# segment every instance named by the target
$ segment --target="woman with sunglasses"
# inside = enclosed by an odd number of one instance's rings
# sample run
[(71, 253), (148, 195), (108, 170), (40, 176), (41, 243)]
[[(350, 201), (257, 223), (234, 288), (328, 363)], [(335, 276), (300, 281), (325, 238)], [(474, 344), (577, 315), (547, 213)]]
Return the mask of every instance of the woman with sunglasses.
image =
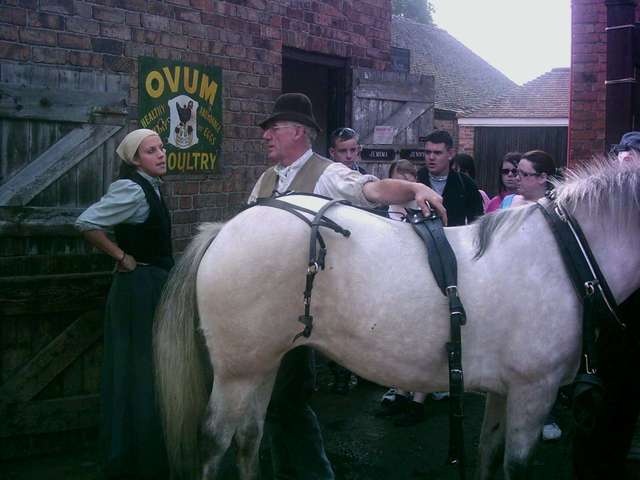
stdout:
[(507, 208), (511, 203), (517, 191), (519, 182), (519, 178), (517, 174), (517, 170), (518, 164), (522, 156), (521, 152), (509, 152), (503, 157), (498, 181), (499, 189), (498, 194), (490, 200), (486, 207), (486, 214), (501, 208)]
[[(522, 155), (517, 167), (517, 172), (519, 180), (518, 189), (518, 194), (514, 196), (510, 206), (515, 207), (535, 202), (546, 195), (547, 191), (551, 189), (552, 185), (548, 180), (556, 175), (556, 167), (553, 158), (547, 153), (541, 150), (532, 150)], [(562, 431), (558, 424), (557, 419), (558, 402), (557, 399), (544, 424), (542, 434), (542, 439), (546, 441), (558, 440), (562, 435)]]
[(552, 188), (549, 179), (556, 175), (556, 166), (552, 157), (547, 153), (541, 150), (532, 150), (522, 155), (517, 170), (519, 180), (518, 193), (513, 199), (511, 206), (519, 206), (535, 202), (545, 196), (546, 192)]

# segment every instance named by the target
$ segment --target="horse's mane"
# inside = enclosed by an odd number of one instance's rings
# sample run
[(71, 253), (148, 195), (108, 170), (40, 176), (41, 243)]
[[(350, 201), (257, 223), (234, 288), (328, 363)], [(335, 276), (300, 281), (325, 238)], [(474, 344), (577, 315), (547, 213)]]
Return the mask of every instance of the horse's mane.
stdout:
[[(595, 159), (593, 162), (565, 170), (563, 180), (553, 179), (555, 200), (572, 215), (579, 209), (586, 208), (591, 215), (604, 215), (615, 218), (617, 225), (625, 225), (637, 218), (640, 207), (640, 164), (634, 161), (620, 162), (614, 157)], [(495, 232), (504, 227), (506, 233), (513, 231), (537, 208), (534, 204), (527, 207), (504, 210), (481, 217), (478, 221), (475, 258), (482, 256), (487, 249)]]

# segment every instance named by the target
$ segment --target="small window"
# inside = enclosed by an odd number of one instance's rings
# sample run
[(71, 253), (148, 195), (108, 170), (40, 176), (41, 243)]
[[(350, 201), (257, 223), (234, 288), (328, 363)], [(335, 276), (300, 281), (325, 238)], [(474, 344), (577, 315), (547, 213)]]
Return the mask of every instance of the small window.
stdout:
[(393, 47), (391, 47), (391, 53), (392, 67), (393, 71), (404, 72), (410, 72), (410, 53), (409, 49)]

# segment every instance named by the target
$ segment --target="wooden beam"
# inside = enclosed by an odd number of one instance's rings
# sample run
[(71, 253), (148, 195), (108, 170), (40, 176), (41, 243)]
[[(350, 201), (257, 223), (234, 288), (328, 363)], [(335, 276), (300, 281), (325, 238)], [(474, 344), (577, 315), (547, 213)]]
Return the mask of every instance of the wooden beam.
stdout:
[(103, 272), (59, 274), (55, 275), (37, 275), (0, 277), (0, 316), (40, 315), (64, 313), (76, 313), (103, 307), (112, 278), (111, 271)]
[(84, 209), (80, 208), (46, 207), (0, 207), (0, 237), (30, 237), (34, 236), (43, 237), (76, 237), (81, 234), (74, 226), (75, 221)]
[(39, 434), (91, 428), (98, 425), (100, 406), (100, 399), (98, 394), (68, 397), (9, 405), (3, 412), (0, 421), (0, 438), (18, 435)]
[(103, 334), (103, 311), (91, 311), (82, 315), (46, 346), (27, 364), (0, 386), (0, 418), (5, 417), (1, 413), (10, 403), (30, 401), (41, 391), (60, 373), (64, 370), (86, 350), (98, 340)]
[[(7, 289), (9, 284), (3, 282), (3, 277), (9, 278), (54, 275), (63, 275), (102, 272), (111, 279), (114, 262), (110, 257), (96, 250), (96, 253), (34, 254), (16, 256), (12, 255), (0, 255), (0, 270), (2, 277), (0, 277), (0, 285)], [(79, 283), (83, 278), (87, 282), (95, 283), (95, 279), (89, 280), (79, 276)], [(19, 283), (22, 289), (28, 288), (29, 283)], [(82, 307), (75, 310), (82, 311)], [(0, 297), (5, 297), (0, 293)]]
[[(394, 126), (398, 132), (402, 132), (404, 130), (428, 110), (433, 108), (433, 104), (422, 102), (407, 102), (396, 112), (385, 120), (385, 125)], [(361, 144), (372, 144), (373, 142), (374, 130), (366, 133), (361, 140)]]
[(430, 94), (433, 90), (432, 86), (421, 84), (396, 84), (379, 82), (375, 83), (367, 83), (358, 84), (354, 94), (357, 98), (366, 99), (372, 99), (389, 101), (410, 102), (427, 102), (430, 98)]
[(114, 121), (121, 125), (125, 123), (128, 110), (125, 94), (119, 91), (107, 92), (29, 87), (7, 83), (0, 83), (0, 117), (22, 119), (76, 122), (83, 123), (90, 122), (95, 115), (110, 115)]
[(0, 205), (25, 205), (46, 188), (67, 172), (122, 128), (122, 126), (86, 124), (79, 128), (73, 130), (50, 147), (37, 158), (21, 170), (7, 182), (0, 186)]

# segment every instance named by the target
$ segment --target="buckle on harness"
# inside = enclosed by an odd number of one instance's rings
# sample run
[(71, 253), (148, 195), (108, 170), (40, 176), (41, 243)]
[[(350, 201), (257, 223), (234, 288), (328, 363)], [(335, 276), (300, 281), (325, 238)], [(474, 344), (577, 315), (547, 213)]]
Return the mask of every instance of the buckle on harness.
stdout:
[(585, 293), (587, 297), (590, 297), (594, 295), (596, 291), (596, 287), (599, 283), (598, 280), (593, 279), (595, 280), (591, 280), (584, 283)]
[(595, 368), (591, 368), (588, 354), (584, 354), (585, 368), (585, 372), (590, 375), (596, 375), (597, 373), (597, 369)]

